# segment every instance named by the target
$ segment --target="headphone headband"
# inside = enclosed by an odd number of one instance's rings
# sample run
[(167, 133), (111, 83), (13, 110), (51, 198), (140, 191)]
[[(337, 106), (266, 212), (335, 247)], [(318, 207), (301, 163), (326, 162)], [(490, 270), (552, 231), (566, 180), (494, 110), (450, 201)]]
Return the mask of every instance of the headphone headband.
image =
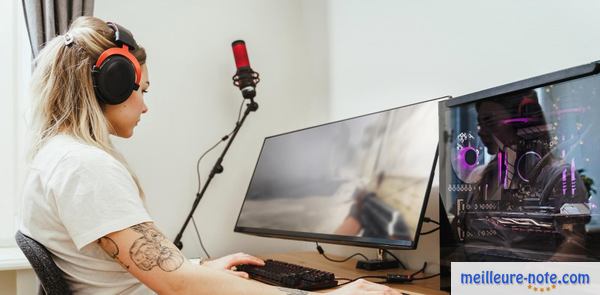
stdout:
[(113, 29), (114, 33), (114, 42), (118, 45), (123, 45), (123, 44), (127, 45), (130, 49), (131, 50), (135, 50), (139, 47), (134, 38), (133, 37), (132, 33), (127, 29), (115, 23), (111, 22), (107, 22), (107, 25)]

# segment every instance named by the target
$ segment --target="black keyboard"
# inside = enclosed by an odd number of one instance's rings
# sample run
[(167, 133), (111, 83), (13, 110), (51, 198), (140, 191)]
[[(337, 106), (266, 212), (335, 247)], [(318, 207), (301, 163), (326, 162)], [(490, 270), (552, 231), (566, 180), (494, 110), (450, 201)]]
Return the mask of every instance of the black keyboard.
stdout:
[(325, 289), (337, 286), (338, 283), (333, 273), (328, 272), (275, 260), (266, 260), (264, 266), (248, 265), (239, 265), (235, 268), (239, 271), (247, 272), (252, 279), (273, 285), (309, 291), (314, 290)]

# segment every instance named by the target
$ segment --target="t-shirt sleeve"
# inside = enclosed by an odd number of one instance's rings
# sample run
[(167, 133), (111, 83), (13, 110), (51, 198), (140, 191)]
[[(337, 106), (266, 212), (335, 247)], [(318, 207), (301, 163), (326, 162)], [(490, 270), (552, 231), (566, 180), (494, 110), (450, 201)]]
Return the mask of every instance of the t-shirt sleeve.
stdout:
[(119, 231), (140, 223), (152, 221), (141, 199), (137, 186), (127, 169), (119, 162), (111, 156), (100, 151), (90, 150), (65, 157), (57, 167), (49, 183), (51, 194), (55, 201), (58, 215), (78, 250), (90, 243), (112, 232)]

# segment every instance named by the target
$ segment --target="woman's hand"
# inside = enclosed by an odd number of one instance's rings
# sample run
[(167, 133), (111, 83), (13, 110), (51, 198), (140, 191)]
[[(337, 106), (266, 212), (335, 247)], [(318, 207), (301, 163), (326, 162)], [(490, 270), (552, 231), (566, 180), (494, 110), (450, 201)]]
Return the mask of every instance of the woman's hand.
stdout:
[(401, 293), (387, 286), (379, 284), (374, 283), (363, 279), (360, 279), (339, 289), (326, 293), (332, 295), (361, 295), (365, 294), (382, 295), (400, 295)]
[(237, 253), (222, 257), (217, 259), (204, 262), (202, 265), (210, 268), (219, 270), (223, 270), (237, 276), (244, 278), (249, 278), (249, 276), (246, 272), (236, 271), (233, 269), (236, 265), (245, 264), (249, 264), (262, 266), (264, 265), (264, 261), (256, 257), (243, 253)]

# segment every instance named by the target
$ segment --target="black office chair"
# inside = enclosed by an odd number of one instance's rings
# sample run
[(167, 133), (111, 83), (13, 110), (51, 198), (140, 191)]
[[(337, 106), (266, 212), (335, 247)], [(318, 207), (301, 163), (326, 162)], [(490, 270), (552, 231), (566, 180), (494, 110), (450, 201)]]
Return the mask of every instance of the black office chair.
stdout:
[(63, 276), (63, 272), (59, 269), (52, 259), (51, 254), (45, 247), (33, 239), (25, 235), (19, 231), (16, 232), (15, 238), (18, 245), (27, 258), (41, 283), (38, 294), (43, 295), (55, 295), (73, 294)]

